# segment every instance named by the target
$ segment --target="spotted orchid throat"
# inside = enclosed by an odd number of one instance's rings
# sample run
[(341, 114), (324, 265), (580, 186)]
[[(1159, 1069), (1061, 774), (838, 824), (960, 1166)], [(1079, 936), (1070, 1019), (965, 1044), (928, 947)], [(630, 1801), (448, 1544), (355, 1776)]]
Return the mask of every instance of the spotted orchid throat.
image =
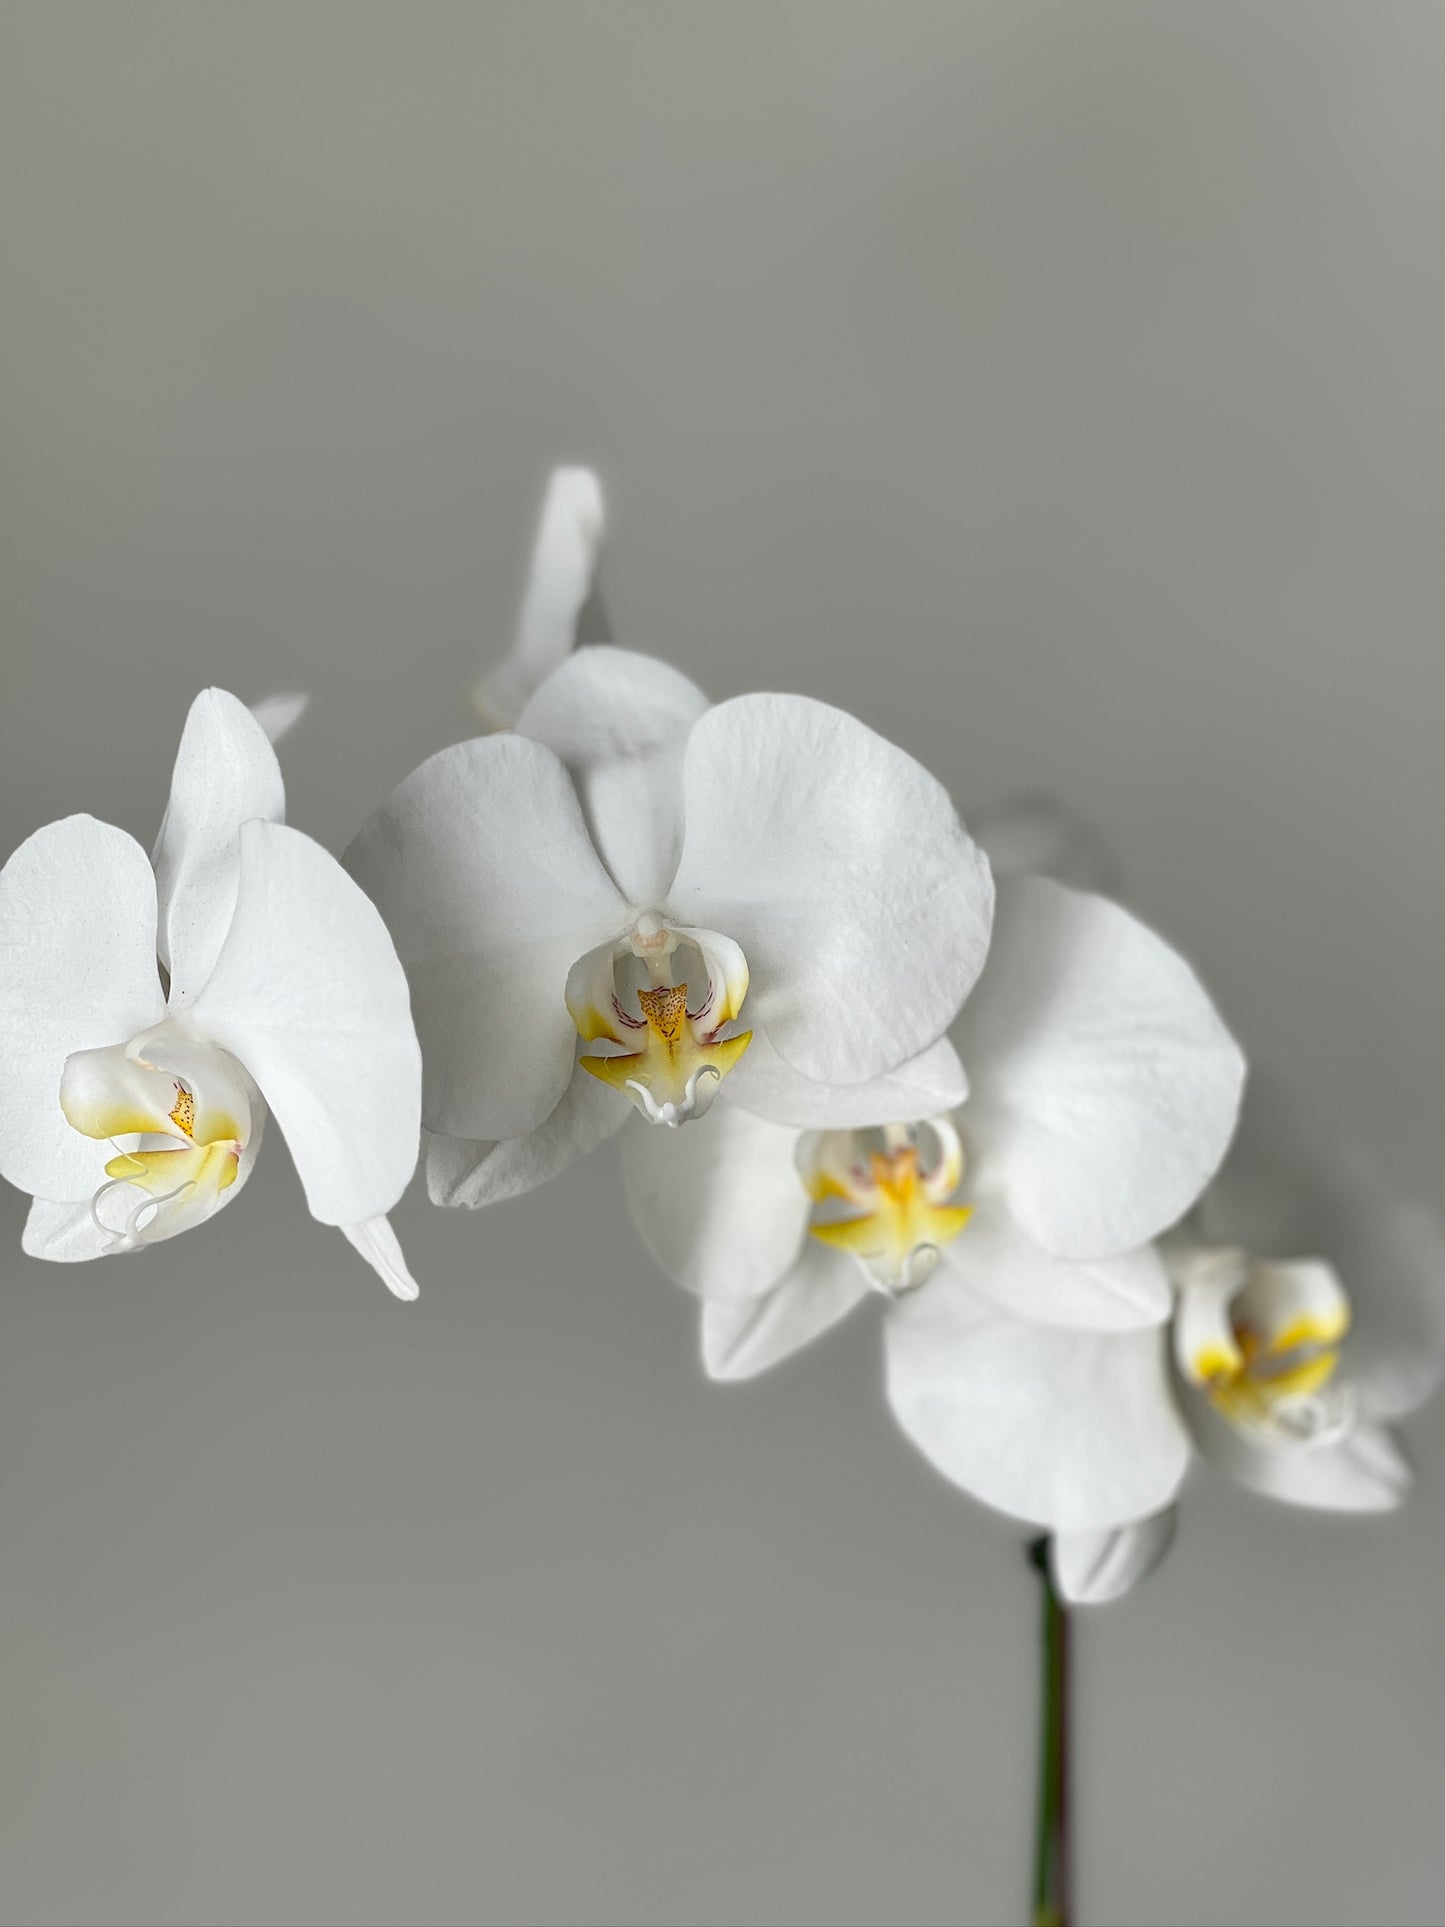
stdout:
[(111, 1252), (136, 1251), (209, 1219), (236, 1180), (253, 1134), (253, 1102), (245, 1072), (225, 1051), (188, 1032), (183, 1020), (170, 1019), (125, 1044), (73, 1053), (66, 1061), (60, 1091), (61, 1107), (71, 1127), (90, 1138), (111, 1142), (117, 1154), (104, 1165), (106, 1181), (93, 1193), (89, 1209)]
[(748, 989), (748, 967), (740, 946), (716, 932), (668, 925), (655, 915), (647, 913), (626, 934), (583, 955), (569, 973), (565, 999), (582, 1042), (615, 1047), (603, 1054), (584, 1053), (578, 1061), (588, 1073), (627, 1096), (650, 1122), (675, 1128), (708, 1112), (723, 1078), (735, 1067), (751, 1042), (751, 1031), (722, 1034), (737, 1018)]

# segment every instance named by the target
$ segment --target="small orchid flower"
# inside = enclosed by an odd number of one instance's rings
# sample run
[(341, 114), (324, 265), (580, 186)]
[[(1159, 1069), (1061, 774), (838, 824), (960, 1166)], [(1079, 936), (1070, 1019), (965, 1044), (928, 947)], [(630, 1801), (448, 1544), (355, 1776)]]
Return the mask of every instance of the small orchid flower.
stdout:
[[(992, 908), (991, 878), (941, 786), (908, 756), (844, 713), (801, 697), (755, 694), (713, 707), (688, 678), (648, 657), (601, 645), (569, 656), (577, 614), (595, 579), (601, 496), (587, 471), (561, 471), (548, 495), (518, 645), (483, 693), (488, 714), (515, 719), (515, 730), (445, 749), (405, 780), (353, 844), (345, 860), (384, 912), (411, 979), (425, 1065), (428, 1186), (436, 1202), (482, 1205), (540, 1183), (637, 1113), (651, 1124), (675, 1128), (704, 1116), (721, 1092), (768, 1115), (807, 1116), (829, 1086), (862, 1084), (912, 1061), (950, 1104), (964, 1089), (954, 1054), (939, 1038), (983, 965)], [(560, 662), (526, 697), (540, 663)]]
[[(1188, 1220), (1160, 1247), (1178, 1294), (1171, 1341), (1178, 1397), (1196, 1454), (1253, 1490), (1288, 1503), (1336, 1511), (1372, 1512), (1400, 1505), (1411, 1481), (1411, 1469), (1389, 1424), (1422, 1406), (1445, 1376), (1445, 1229), (1432, 1212), (1392, 1195), (1363, 1156), (1336, 1133), (1318, 1130), (1301, 1100), (1255, 1085), (1229, 1159)], [(1095, 828), (1048, 798), (1023, 798), (980, 812), (972, 825), (996, 872), (1047, 874), (1067, 881), (1113, 873), (1114, 864)], [(1055, 1533), (1050, 1543), (1050, 1567), (1060, 1596), (1076, 1606), (1116, 1599), (1150, 1573), (1173, 1541), (1174, 1513), (1170, 1510), (1096, 1531)]]
[[(1394, 1196), (1359, 1152), (1315, 1126), (1302, 1102), (1268, 1086), (1251, 1092), (1237, 1141), (1223, 1170), (1185, 1226), (1161, 1246), (1178, 1292), (1171, 1346), (1179, 1398), (1196, 1455), (1237, 1482), (1269, 1498), (1308, 1508), (1357, 1513), (1388, 1511), (1402, 1503), (1413, 1478), (1392, 1424), (1424, 1405), (1445, 1377), (1445, 1228), (1432, 1211)], [(1115, 1597), (1145, 1577), (1166, 1551), (1173, 1528), (1171, 1513), (1118, 1526), (1108, 1535), (1060, 1534), (1051, 1547), (1052, 1570), (1061, 1595), (1076, 1605)]]
[(1185, 1234), (1170, 1243), (1169, 1262), (1180, 1292), (1173, 1344), (1187, 1412), (1201, 1454), (1242, 1484), (1292, 1504), (1344, 1511), (1388, 1510), (1401, 1502), (1412, 1476), (1389, 1425), (1422, 1406), (1445, 1376), (1445, 1231), (1432, 1212), (1390, 1196), (1363, 1160), (1310, 1124), (1301, 1106), (1266, 1090), (1251, 1103), (1234, 1153)]
[(1243, 1060), (1187, 964), (1117, 906), (1042, 879), (1002, 882), (988, 963), (956, 1029), (972, 1093), (949, 1117), (899, 1109), (896, 1092), (854, 1092), (855, 1115), (806, 1132), (732, 1109), (650, 1156), (623, 1145), (628, 1194), (643, 1238), (665, 1271), (704, 1299), (704, 1361), (715, 1378), (749, 1377), (808, 1343), (871, 1294), (885, 1301), (889, 1399), (902, 1428), (944, 1474), (990, 1505), (1036, 1523), (1091, 1531), (1138, 1518), (1167, 1504), (1186, 1468), (1189, 1443), (1169, 1385), (1167, 1332), (1172, 1290), (1152, 1239), (1191, 1205), (1220, 1163), (1237, 1117)]
[(207, 690), (192, 705), (178, 752), (165, 819), (152, 860), (124, 831), (81, 814), (35, 832), (0, 871), (0, 1056), (7, 1069), (0, 1109), (0, 1174), (33, 1196), (23, 1247), (34, 1256), (68, 1261), (139, 1250), (202, 1223), (236, 1195), (253, 1167), (268, 1106), (287, 1135), (313, 1216), (340, 1227), (399, 1297), (417, 1295), (384, 1213), (397, 1201), (415, 1164), (421, 1070), (403, 973), (379, 915), (337, 863), (311, 839), (283, 824), (284, 787), (265, 724), (225, 691)]

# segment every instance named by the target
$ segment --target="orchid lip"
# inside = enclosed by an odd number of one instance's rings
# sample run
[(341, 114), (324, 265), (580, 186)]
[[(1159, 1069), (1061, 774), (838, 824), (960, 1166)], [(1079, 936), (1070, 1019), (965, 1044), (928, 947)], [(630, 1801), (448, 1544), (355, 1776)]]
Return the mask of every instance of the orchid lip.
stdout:
[[(239, 1175), (241, 1158), (252, 1135), (250, 1099), (241, 1066), (182, 1021), (168, 1020), (124, 1044), (74, 1053), (66, 1062), (60, 1093), (61, 1106), (73, 1129), (115, 1148), (89, 1204), (92, 1217), (113, 1252), (135, 1251), (211, 1217)], [(113, 1201), (133, 1200), (116, 1223)]]
[(122, 1227), (112, 1227), (101, 1214), (101, 1202), (110, 1196), (133, 1189), (130, 1178), (118, 1175), (99, 1187), (90, 1201), (91, 1216), (98, 1229), (110, 1240), (106, 1248), (108, 1256), (142, 1250), (146, 1242), (144, 1233), (153, 1226), (163, 1207), (194, 1188), (193, 1180), (187, 1179), (171, 1191), (155, 1196), (145, 1195), (128, 1213)]
[(1336, 1275), (1318, 1261), (1265, 1262), (1233, 1248), (1194, 1253), (1184, 1264), (1182, 1300), (1175, 1341), (1180, 1371), (1229, 1425), (1260, 1443), (1295, 1449), (1318, 1449), (1339, 1443), (1355, 1429), (1359, 1410), (1356, 1389), (1337, 1375), (1350, 1322), (1350, 1304)]
[[(936, 1270), (945, 1247), (964, 1230), (974, 1207), (954, 1202), (964, 1170), (963, 1144), (951, 1119), (939, 1118), (912, 1124), (889, 1124), (872, 1131), (842, 1130), (811, 1134), (799, 1144), (800, 1173), (816, 1204), (809, 1234), (820, 1242), (848, 1253), (860, 1264), (870, 1287), (892, 1301), (922, 1286)], [(933, 1157), (924, 1163), (925, 1138), (933, 1140)], [(850, 1215), (838, 1215), (844, 1207), (853, 1207)]]
[(674, 1128), (707, 1114), (722, 1081), (748, 1048), (752, 1034), (731, 1029), (749, 987), (747, 965), (740, 947), (719, 933), (669, 925), (653, 912), (637, 916), (630, 931), (580, 958), (568, 975), (567, 1002), (580, 1038), (603, 1047), (578, 1059), (585, 1071), (627, 1096), (648, 1122)]

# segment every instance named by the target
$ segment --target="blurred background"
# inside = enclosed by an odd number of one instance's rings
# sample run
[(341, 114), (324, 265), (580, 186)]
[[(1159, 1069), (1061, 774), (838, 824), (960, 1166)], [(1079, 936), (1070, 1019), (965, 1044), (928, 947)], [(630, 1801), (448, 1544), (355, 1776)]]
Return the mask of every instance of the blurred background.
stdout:
[[(1064, 794), (1107, 832), (1132, 900), (1192, 955), (1250, 1048), (1304, 1085), (1406, 1191), (1436, 1195), (1445, 1151), (1441, 856), (1445, 457), (1445, 12), (1429, 5), (805, 4), (10, 4), (0, 11), (0, 831), (6, 851), (42, 821), (84, 808), (152, 838), (184, 712), (199, 686), (314, 692), (283, 753), (293, 821), (339, 851), (397, 778), (472, 727), (465, 692), (509, 634), (544, 474), (559, 459), (594, 462), (610, 492), (606, 595), (617, 640), (665, 654), (720, 697), (758, 686), (806, 690), (852, 709), (928, 763), (968, 807), (1037, 787)], [(606, 1149), (556, 1188), (478, 1216), (430, 1210), (418, 1185), (396, 1215), (423, 1297), (393, 1304), (339, 1236), (311, 1222), (278, 1136), (236, 1208), (142, 1262), (47, 1268), (19, 1254), (24, 1199), (5, 1191), (0, 1319), (0, 1916), (13, 1923), (1003, 1923), (1023, 1918), (1033, 1783), (1035, 1595), (1016, 1532), (953, 1494), (890, 1430), (870, 1317), (753, 1386), (704, 1385), (692, 1310), (641, 1254)], [(1419, 1495), (1385, 1524), (1295, 1515), (1200, 1477), (1174, 1555), (1140, 1594), (1079, 1628), (1080, 1919), (1112, 1923), (1437, 1923), (1445, 1887), (1445, 1411), (1413, 1426)]]

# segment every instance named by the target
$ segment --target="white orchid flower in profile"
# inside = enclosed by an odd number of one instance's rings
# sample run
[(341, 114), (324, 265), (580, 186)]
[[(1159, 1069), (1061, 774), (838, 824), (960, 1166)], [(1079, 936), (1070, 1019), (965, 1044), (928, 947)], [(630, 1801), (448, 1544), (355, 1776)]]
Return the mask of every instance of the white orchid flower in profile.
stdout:
[(288, 1140), (313, 1216), (340, 1227), (399, 1297), (417, 1294), (386, 1217), (415, 1167), (421, 1070), (404, 975), (379, 914), (331, 856), (283, 821), (283, 780), (263, 723), (230, 694), (213, 688), (198, 696), (188, 715), (153, 861), (125, 831), (82, 814), (45, 826), (19, 847), (0, 874), (0, 1174), (33, 1197), (23, 1247), (39, 1258), (77, 1260), (142, 1249), (203, 1222), (234, 1197), (250, 1174), (268, 1107)]
[(1152, 1240), (1194, 1202), (1222, 1159), (1237, 1116), (1244, 1062), (1188, 965), (1118, 906), (1038, 878), (1001, 881), (989, 960), (955, 1030), (972, 1093), (950, 1117), (929, 1116), (900, 1106), (897, 1091), (855, 1092), (851, 1116), (836, 1107), (821, 1130), (801, 1131), (732, 1110), (644, 1158), (625, 1146), (628, 1193), (642, 1236), (665, 1271), (703, 1298), (704, 1363), (715, 1378), (747, 1377), (799, 1349), (871, 1294), (884, 1301), (888, 1399), (903, 1430), (943, 1474), (987, 1504), (1033, 1524), (1088, 1531), (1136, 1519), (1169, 1503), (1188, 1462), (1188, 1440), (1168, 1379), (1167, 1324), (1173, 1296)]
[[(686, 677), (657, 660), (604, 645), (564, 654), (594, 572), (601, 503), (584, 471), (555, 482), (538, 547), (523, 639), (504, 681), (515, 699), (542, 655), (564, 657), (516, 713), (514, 730), (444, 749), (404, 781), (353, 844), (345, 860), (384, 913), (410, 978), (424, 1057), (428, 1185), (435, 1202), (481, 1205), (532, 1187), (620, 1127), (634, 1109), (651, 1123), (674, 1127), (701, 1118), (721, 1092), (765, 1114), (807, 1117), (828, 1086), (861, 1084), (917, 1059), (916, 1075), (945, 1107), (963, 1094), (956, 1057), (941, 1035), (979, 972), (989, 939), (992, 881), (943, 788), (909, 756), (842, 712), (803, 697), (764, 694), (712, 706)], [(513, 702), (491, 689), (490, 711), (509, 715)]]

